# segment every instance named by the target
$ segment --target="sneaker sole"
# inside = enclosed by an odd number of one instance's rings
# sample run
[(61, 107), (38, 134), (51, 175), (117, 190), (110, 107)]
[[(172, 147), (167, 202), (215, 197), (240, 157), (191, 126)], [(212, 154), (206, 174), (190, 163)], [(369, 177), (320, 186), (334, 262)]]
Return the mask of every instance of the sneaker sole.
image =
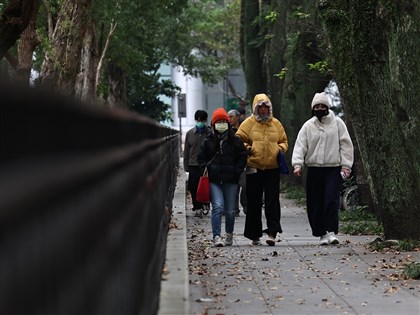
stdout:
[(339, 244), (339, 240), (337, 239), (335, 239), (331, 241), (330, 244), (336, 245)]

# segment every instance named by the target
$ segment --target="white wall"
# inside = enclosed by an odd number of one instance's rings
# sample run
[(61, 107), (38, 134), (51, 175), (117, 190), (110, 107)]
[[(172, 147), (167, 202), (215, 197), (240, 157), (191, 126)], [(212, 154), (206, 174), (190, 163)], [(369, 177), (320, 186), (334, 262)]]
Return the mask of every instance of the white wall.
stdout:
[[(181, 119), (181, 125), (183, 129), (188, 129), (192, 128), (195, 124), (194, 115), (197, 110), (206, 110), (205, 105), (203, 85), (201, 78), (196, 78), (189, 76), (183, 76), (182, 68), (178, 67), (172, 67), (172, 79), (175, 85), (179, 86), (181, 88), (181, 92), (186, 94), (186, 117)], [(172, 107), (174, 120), (173, 124), (175, 128), (179, 128), (179, 123), (177, 98), (172, 98)]]

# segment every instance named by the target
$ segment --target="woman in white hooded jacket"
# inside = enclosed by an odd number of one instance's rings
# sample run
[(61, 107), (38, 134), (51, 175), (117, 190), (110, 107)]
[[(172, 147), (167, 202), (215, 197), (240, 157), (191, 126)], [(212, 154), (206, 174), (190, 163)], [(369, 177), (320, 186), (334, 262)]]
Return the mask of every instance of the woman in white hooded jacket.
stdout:
[(340, 189), (342, 182), (342, 178), (349, 178), (353, 162), (353, 145), (345, 123), (330, 110), (327, 94), (323, 93), (316, 93), (311, 104), (313, 117), (306, 121), (299, 132), (295, 144), (292, 157), (292, 164), (295, 176), (301, 176), (304, 163), (308, 166), (307, 171), (306, 193), (308, 217), (313, 236), (320, 237), (320, 245), (338, 244), (337, 234), (339, 222), (338, 215), (340, 203)]

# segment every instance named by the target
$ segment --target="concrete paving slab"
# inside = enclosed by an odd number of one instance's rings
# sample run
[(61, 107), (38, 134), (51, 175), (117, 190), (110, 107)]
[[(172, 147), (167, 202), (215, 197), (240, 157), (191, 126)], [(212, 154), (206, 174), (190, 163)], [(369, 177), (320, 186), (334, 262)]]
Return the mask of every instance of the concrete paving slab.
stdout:
[[(401, 278), (401, 269), (404, 262), (420, 261), (420, 252), (382, 253), (372, 252), (365, 246), (377, 236), (365, 235), (355, 236), (339, 234), (341, 245), (319, 246), (319, 239), (312, 236), (304, 207), (296, 205), (294, 201), (286, 199), (281, 195), (283, 233), (274, 247), (267, 246), (263, 237), (263, 246), (251, 246), (249, 240), (243, 237), (245, 215), (241, 212), (235, 223), (234, 246), (218, 248), (212, 247), (210, 216), (196, 218), (185, 192), (176, 194), (176, 204), (185, 209), (178, 211), (179, 216), (184, 216), (184, 221), (181, 225), (181, 237), (174, 232), (168, 236), (168, 254), (178, 253), (178, 257), (167, 256), (168, 264), (173, 265), (168, 275), (173, 274), (171, 279), (180, 285), (184, 284), (186, 288), (168, 285), (166, 289), (176, 289), (176, 293), (161, 292), (161, 299), (172, 305), (165, 314), (229, 315), (282, 314), (298, 315), (309, 314), (359, 314), (420, 315), (420, 281)], [(181, 255), (182, 250), (188, 252)]]
[[(385, 260), (390, 263), (403, 260), (401, 256), (392, 258), (392, 254), (372, 253), (365, 246), (377, 236), (361, 236), (339, 235), (341, 245), (331, 246), (320, 246), (318, 238), (312, 237), (304, 208), (293, 205), (293, 201), (282, 199), (282, 224), (284, 232), (274, 247), (250, 245), (250, 241), (242, 236), (245, 219), (244, 215), (236, 219), (233, 247), (212, 248), (210, 222), (209, 218), (197, 219), (187, 212), (188, 239), (190, 252), (192, 243), (202, 242), (206, 254), (190, 263), (190, 275), (195, 273), (194, 267), (205, 266), (204, 274), (195, 274), (196, 283), (190, 285), (191, 314), (351, 314), (420, 314), (420, 281), (410, 280), (412, 289), (404, 289), (407, 285), (398, 280), (393, 281), (386, 278), (399, 270), (389, 268), (384, 270), (377, 264)], [(212, 301), (205, 303), (196, 302), (202, 294)], [(200, 230), (199, 234), (190, 239), (195, 230)], [(412, 256), (418, 258), (416, 252)]]

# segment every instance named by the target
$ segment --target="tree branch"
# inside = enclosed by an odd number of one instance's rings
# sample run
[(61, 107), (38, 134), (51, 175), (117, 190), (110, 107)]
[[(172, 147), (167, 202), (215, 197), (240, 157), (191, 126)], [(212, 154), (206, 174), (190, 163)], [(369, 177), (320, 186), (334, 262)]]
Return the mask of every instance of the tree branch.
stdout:
[(115, 23), (114, 25), (113, 20), (110, 25), (110, 29), (106, 40), (105, 45), (103, 50), (97, 67), (95, 79), (95, 96), (99, 85), (100, 77), (101, 70), (103, 65), (103, 61), (105, 57), (106, 53), (107, 50), (109, 45), (110, 39), (117, 26), (118, 23)]
[(50, 7), (48, 1), (49, 0), (43, 0), (43, 3), (47, 13), (48, 25), (48, 37), (51, 41), (53, 34), (54, 30), (53, 19), (51, 13)]

